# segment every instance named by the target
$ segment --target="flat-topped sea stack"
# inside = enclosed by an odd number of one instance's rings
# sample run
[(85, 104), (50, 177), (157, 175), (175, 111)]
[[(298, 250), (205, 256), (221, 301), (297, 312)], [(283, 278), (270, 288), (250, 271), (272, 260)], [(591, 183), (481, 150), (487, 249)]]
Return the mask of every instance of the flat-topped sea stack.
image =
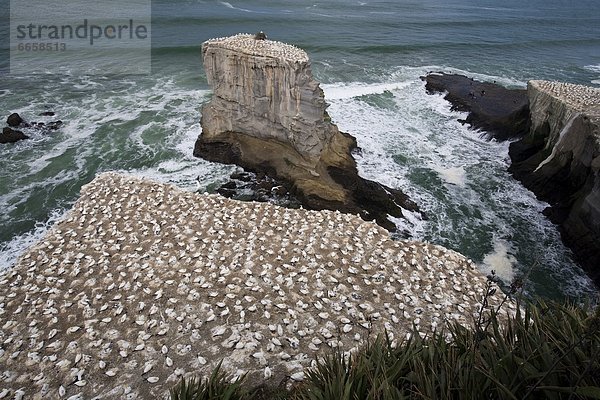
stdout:
[(551, 204), (548, 214), (552, 221), (560, 225), (562, 235), (565, 241), (573, 250), (582, 265), (589, 273), (596, 283), (600, 284), (600, 89), (586, 86), (565, 83), (545, 81), (529, 81), (527, 90), (530, 106), (531, 130), (522, 140), (511, 144), (510, 151), (512, 162), (510, 171), (540, 198)]
[[(0, 277), (0, 397), (31, 399), (159, 399), (183, 376), (206, 376), (223, 359), (223, 369), (237, 376), (249, 372), (249, 383), (275, 386), (288, 380), (302, 381), (304, 369), (320, 355), (335, 348), (348, 352), (387, 330), (392, 341), (402, 340), (414, 327), (423, 334), (451, 322), (470, 323), (478, 313), (485, 291), (486, 279), (471, 262), (458, 253), (426, 243), (392, 240), (383, 228), (352, 215), (331, 211), (292, 210), (265, 203), (241, 202), (214, 195), (202, 195), (128, 176), (107, 172), (85, 186), (71, 211)], [(501, 300), (500, 295), (492, 295), (488, 306), (495, 307)]]
[(254, 35), (239, 34), (234, 36), (209, 40), (202, 45), (203, 58), (207, 79), (214, 91), (212, 99), (202, 107), (202, 132), (195, 146), (194, 155), (213, 161), (239, 165), (250, 171), (263, 172), (289, 183), (293, 193), (305, 207), (313, 209), (331, 209), (360, 214), (364, 219), (374, 220), (391, 231), (396, 228), (387, 216), (402, 217), (402, 209), (417, 210), (417, 206), (402, 192), (359, 177), (351, 151), (357, 147), (353, 136), (341, 132), (331, 121), (326, 111), (327, 106), (322, 89), (312, 75), (309, 58), (306, 52), (294, 46), (271, 40), (257, 40)]

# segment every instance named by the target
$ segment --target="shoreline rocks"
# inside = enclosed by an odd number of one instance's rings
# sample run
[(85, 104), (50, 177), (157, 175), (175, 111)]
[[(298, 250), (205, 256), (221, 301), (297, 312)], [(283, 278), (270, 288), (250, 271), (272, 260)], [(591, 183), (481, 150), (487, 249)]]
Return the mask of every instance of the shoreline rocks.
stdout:
[[(481, 83), (463, 76), (440, 74), (431, 74), (424, 78), (428, 92), (448, 92), (446, 98), (455, 110), (470, 112), (467, 122), (480, 129), (489, 129), (492, 137), (498, 140), (519, 139), (510, 143), (509, 154), (511, 161), (509, 172), (540, 199), (551, 204), (543, 213), (553, 222), (558, 225), (563, 241), (573, 252), (576, 260), (596, 283), (600, 287), (600, 89), (566, 83), (543, 81), (529, 81), (524, 101), (524, 91), (508, 90), (494, 83)], [(485, 90), (485, 96), (472, 99), (477, 90)]]
[(23, 140), (29, 139), (29, 136), (25, 135), (22, 131), (14, 129), (10, 127), (4, 127), (0, 136), (0, 143), (3, 144), (10, 143), (14, 143)]
[(202, 132), (195, 145), (194, 155), (212, 161), (238, 165), (251, 172), (264, 173), (275, 179), (285, 181), (291, 192), (305, 207), (316, 210), (333, 209), (356, 214), (367, 220), (375, 220), (390, 231), (395, 231), (395, 225), (387, 216), (403, 217), (403, 209), (418, 212), (418, 206), (399, 190), (392, 189), (360, 177), (351, 153), (357, 146), (354, 137), (340, 131), (331, 121), (326, 111), (327, 105), (318, 82), (312, 76), (308, 55), (297, 47), (269, 40), (256, 40), (253, 35), (241, 35), (209, 40), (203, 44), (202, 51), (207, 78), (214, 91), (213, 98), (202, 107)]
[[(266, 368), (270, 368), (266, 384), (276, 387), (288, 377), (302, 372), (314, 358), (335, 348), (347, 353), (363, 345), (368, 339), (387, 330), (391, 341), (401, 341), (414, 326), (423, 334), (454, 322), (469, 325), (478, 313), (486, 286), (486, 278), (469, 259), (449, 249), (421, 242), (392, 240), (383, 228), (352, 215), (331, 211), (294, 210), (263, 203), (233, 201), (218, 195), (196, 194), (167, 185), (115, 173), (104, 173), (82, 188), (81, 196), (67, 215), (47, 232), (44, 238), (21, 256), (12, 269), (0, 273), (0, 386), (12, 397), (21, 390), (25, 398), (57, 399), (70, 397), (116, 399), (144, 399), (161, 397), (183, 376), (208, 375), (222, 359), (222, 367), (236, 376), (249, 372), (249, 382), (264, 382)], [(500, 291), (489, 298), (489, 307), (495, 307), (503, 300)], [(515, 305), (508, 302), (502, 310), (513, 314)]]
[(523, 137), (529, 130), (529, 111), (527, 91), (519, 89), (507, 89), (494, 83), (480, 82), (462, 75), (439, 73), (432, 73), (420, 78), (426, 82), (426, 89), (429, 94), (447, 92), (444, 98), (452, 104), (451, 110), (469, 112), (467, 119), (458, 121), (468, 124), (475, 129), (483, 130), (482, 136), (499, 141), (504, 141)]
[(6, 121), (10, 128), (11, 127), (17, 127), (19, 126), (24, 122), (20, 115), (17, 113), (12, 113), (7, 119), (7, 121)]
[[(13, 143), (31, 138), (28, 134), (39, 132), (46, 134), (59, 129), (63, 125), (63, 121), (60, 120), (47, 122), (48, 123), (40, 122), (27, 122), (17, 113), (13, 113), (7, 118), (6, 123), (10, 126), (4, 127), (0, 136), (0, 144)], [(51, 111), (47, 111), (40, 114), (40, 116), (53, 116), (56, 114)], [(26, 130), (25, 134), (22, 130)]]

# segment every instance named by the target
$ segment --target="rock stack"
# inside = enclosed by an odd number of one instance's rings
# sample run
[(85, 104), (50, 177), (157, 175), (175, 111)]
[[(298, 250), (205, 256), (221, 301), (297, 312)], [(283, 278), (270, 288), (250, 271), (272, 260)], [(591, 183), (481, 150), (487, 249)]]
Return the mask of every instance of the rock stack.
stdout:
[(202, 51), (207, 78), (214, 91), (213, 97), (202, 109), (202, 133), (196, 143), (194, 154), (212, 161), (237, 164), (251, 171), (265, 173), (288, 182), (294, 193), (305, 206), (312, 209), (334, 209), (359, 214), (366, 220), (375, 220), (390, 231), (396, 228), (387, 216), (402, 217), (402, 209), (414, 211), (419, 208), (402, 192), (359, 177), (351, 152), (357, 146), (354, 138), (339, 131), (326, 112), (327, 105), (318, 82), (313, 78), (307, 53), (294, 46), (271, 40), (257, 40), (254, 35), (241, 34), (230, 37), (213, 39), (203, 43)]

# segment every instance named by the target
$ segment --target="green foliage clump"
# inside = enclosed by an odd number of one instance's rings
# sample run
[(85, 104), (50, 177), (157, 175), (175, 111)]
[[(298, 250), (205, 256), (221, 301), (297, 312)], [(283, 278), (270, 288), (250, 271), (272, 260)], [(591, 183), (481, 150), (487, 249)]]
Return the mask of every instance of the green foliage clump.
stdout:
[(308, 371), (307, 384), (293, 395), (298, 399), (309, 400), (332, 399), (527, 399), (600, 398), (600, 319), (598, 313), (592, 315), (575, 306), (540, 303), (535, 306), (529, 306), (503, 324), (499, 323), (497, 314), (493, 313), (484, 327), (467, 328), (457, 324), (450, 328), (450, 340), (440, 333), (422, 339), (417, 333), (394, 349), (388, 340), (380, 338), (349, 359), (338, 353), (328, 356), (314, 369)]
[[(506, 318), (500, 316), (497, 310), (491, 310), (488, 316), (474, 321), (474, 326), (469, 328), (456, 324), (449, 327), (448, 332), (438, 332), (422, 338), (417, 331), (395, 347), (386, 336), (380, 336), (357, 353), (349, 356), (338, 351), (328, 354), (318, 362), (317, 366), (306, 371), (306, 380), (287, 393), (287, 398), (301, 400), (416, 399), (600, 399), (600, 308), (593, 312), (579, 306), (540, 302), (517, 309), (516, 315)], [(177, 395), (197, 382), (182, 383), (172, 392), (171, 399), (211, 399), (258, 398), (255, 392), (241, 390), (242, 381), (227, 385), (213, 374), (206, 385), (189, 393), (201, 393), (198, 397)]]
[(242, 387), (243, 378), (231, 383), (232, 377), (228, 375), (221, 370), (221, 363), (218, 365), (207, 379), (182, 379), (179, 384), (170, 390), (170, 400), (240, 400), (249, 398), (247, 390)]

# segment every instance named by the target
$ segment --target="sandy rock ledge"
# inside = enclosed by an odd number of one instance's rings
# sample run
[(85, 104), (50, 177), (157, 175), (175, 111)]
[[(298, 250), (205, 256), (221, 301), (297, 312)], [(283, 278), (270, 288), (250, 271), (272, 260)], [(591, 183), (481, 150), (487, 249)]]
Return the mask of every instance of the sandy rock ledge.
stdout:
[(275, 385), (287, 376), (297, 376), (321, 352), (338, 346), (349, 351), (387, 329), (394, 340), (401, 340), (414, 323), (424, 333), (449, 321), (468, 322), (479, 306), (486, 279), (469, 260), (454, 251), (420, 242), (391, 241), (386, 230), (356, 216), (330, 211), (289, 210), (265, 203), (244, 203), (213, 195), (197, 195), (170, 186), (112, 173), (102, 174), (82, 189), (81, 197), (67, 216), (0, 278), (0, 397), (98, 399), (150, 398), (162, 395), (184, 375), (208, 373), (222, 358), (224, 367), (238, 375), (249, 371), (251, 381), (264, 379), (266, 368), (273, 372), (269, 382)]

